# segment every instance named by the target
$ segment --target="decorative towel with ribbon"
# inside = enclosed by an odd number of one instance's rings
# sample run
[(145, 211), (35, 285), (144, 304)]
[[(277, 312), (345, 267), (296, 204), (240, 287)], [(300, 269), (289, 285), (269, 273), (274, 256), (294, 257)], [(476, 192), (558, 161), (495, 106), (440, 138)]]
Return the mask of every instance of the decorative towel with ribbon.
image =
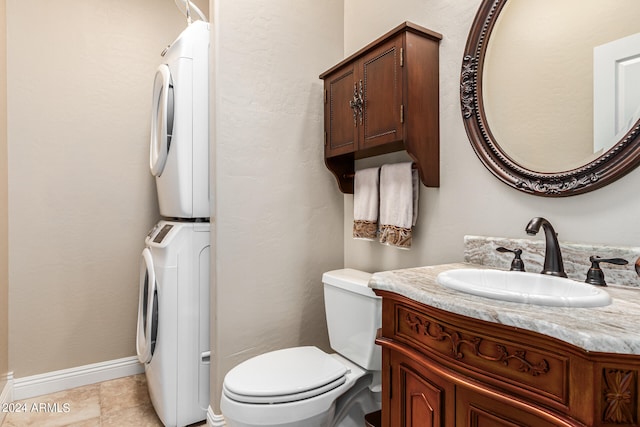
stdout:
[(412, 168), (412, 162), (406, 162), (397, 164), (383, 165), (380, 174), (380, 243), (406, 249), (411, 248), (412, 236), (412, 228), (416, 223), (418, 211), (419, 184), (417, 171)]
[(378, 221), (379, 197), (379, 168), (375, 167), (356, 171), (354, 179), (354, 213), (353, 238), (358, 239), (373, 240), (377, 237)]

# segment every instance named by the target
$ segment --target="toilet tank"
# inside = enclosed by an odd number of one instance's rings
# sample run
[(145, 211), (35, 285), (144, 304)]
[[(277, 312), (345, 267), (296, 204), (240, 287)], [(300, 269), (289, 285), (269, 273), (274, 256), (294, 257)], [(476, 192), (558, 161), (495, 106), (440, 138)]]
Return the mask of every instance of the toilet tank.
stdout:
[(381, 300), (367, 284), (372, 274), (352, 269), (342, 269), (324, 273), (322, 277), (324, 285), (324, 293), (326, 317), (330, 343), (333, 350), (367, 370), (381, 370), (381, 348), (375, 344), (376, 332), (381, 326)]

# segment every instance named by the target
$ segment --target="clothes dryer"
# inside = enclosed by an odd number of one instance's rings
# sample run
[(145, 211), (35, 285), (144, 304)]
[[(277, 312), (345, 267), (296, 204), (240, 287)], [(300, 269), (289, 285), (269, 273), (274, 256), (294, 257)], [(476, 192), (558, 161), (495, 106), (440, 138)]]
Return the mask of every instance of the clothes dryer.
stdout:
[(206, 218), (210, 217), (209, 197), (209, 23), (201, 21), (195, 21), (186, 28), (175, 41), (162, 53), (163, 61), (156, 71), (153, 88), (150, 148), (150, 168), (152, 175), (156, 178), (160, 215), (166, 218)]
[(150, 397), (157, 414), (165, 426), (183, 426), (204, 420), (209, 403), (210, 348), (209, 343), (209, 290), (210, 224), (206, 222), (171, 222), (162, 220), (148, 234), (140, 265), (140, 288), (137, 333), (137, 352), (140, 362), (144, 364)]

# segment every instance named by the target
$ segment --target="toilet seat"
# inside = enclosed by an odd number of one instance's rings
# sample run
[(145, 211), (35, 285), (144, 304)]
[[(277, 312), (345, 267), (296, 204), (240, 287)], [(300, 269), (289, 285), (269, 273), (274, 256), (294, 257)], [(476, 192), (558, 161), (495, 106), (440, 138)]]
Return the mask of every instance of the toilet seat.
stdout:
[(240, 364), (226, 374), (223, 386), (223, 391), (230, 399), (245, 403), (285, 403), (306, 399), (320, 395), (338, 387), (346, 382), (347, 367), (328, 354), (317, 348), (309, 346), (283, 349), (259, 355)]

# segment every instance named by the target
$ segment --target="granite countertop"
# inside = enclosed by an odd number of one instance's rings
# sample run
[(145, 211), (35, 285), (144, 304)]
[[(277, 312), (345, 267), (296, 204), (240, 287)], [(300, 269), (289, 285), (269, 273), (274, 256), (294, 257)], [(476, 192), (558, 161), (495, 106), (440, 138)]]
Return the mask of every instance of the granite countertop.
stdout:
[(640, 289), (620, 286), (610, 286), (605, 288), (612, 298), (613, 302), (609, 306), (590, 308), (550, 307), (494, 300), (451, 290), (436, 283), (436, 276), (443, 271), (459, 268), (488, 268), (484, 266), (465, 263), (455, 263), (440, 265), (380, 272), (373, 275), (369, 283), (370, 288), (393, 292), (430, 306), (469, 317), (520, 328), (536, 332), (559, 339), (588, 351), (640, 355)]

